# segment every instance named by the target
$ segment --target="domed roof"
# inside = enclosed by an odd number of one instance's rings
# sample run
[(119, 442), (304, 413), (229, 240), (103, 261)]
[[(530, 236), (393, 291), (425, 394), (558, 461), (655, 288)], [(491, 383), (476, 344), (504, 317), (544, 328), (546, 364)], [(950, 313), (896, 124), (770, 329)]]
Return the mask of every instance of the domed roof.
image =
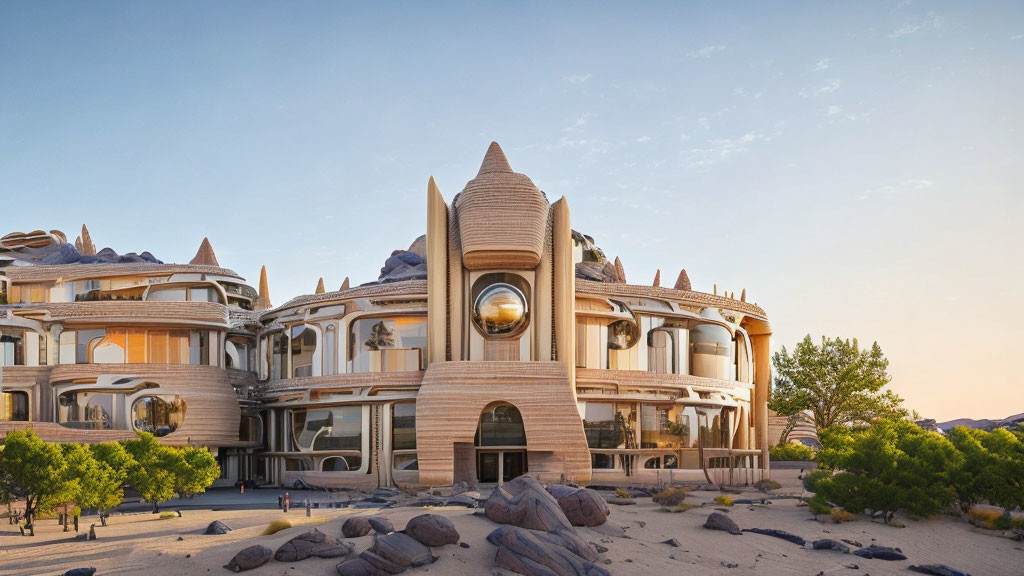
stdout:
[(542, 255), (547, 221), (548, 203), (544, 195), (527, 176), (513, 172), (502, 150), (496, 142), (492, 142), (486, 154), (476, 178), (470, 181), (453, 202), (454, 213), (457, 220), (464, 264), (468, 269), (501, 268), (530, 269), (539, 265)]

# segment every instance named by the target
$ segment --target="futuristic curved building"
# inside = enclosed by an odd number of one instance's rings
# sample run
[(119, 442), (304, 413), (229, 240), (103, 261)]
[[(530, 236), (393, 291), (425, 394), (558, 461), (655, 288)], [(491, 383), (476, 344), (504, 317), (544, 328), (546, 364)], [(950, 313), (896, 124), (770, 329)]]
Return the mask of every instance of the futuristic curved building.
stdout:
[(390, 256), (377, 282), (329, 293), (322, 288), (271, 309), (265, 269), (257, 292), (232, 271), (220, 268), (207, 240), (189, 265), (164, 265), (148, 254), (120, 256), (107, 248), (97, 254), (86, 230), (73, 247), (59, 231), (6, 235), (0, 241), (0, 433), (29, 426), (48, 440), (93, 442), (130, 437), (137, 430), (151, 431), (167, 443), (205, 445), (216, 451), (225, 483), (249, 478), (270, 484), (360, 487), (493, 483), (528, 472), (545, 481), (609, 484), (702, 480), (739, 484), (759, 480), (767, 469), (770, 327), (763, 309), (740, 298), (692, 291), (685, 270), (672, 287), (627, 284), (621, 263), (608, 261), (590, 237), (573, 231), (566, 199), (551, 203), (527, 176), (513, 172), (497, 143), (491, 145), (475, 178), (447, 204), (431, 178), (428, 187), (426, 235)]

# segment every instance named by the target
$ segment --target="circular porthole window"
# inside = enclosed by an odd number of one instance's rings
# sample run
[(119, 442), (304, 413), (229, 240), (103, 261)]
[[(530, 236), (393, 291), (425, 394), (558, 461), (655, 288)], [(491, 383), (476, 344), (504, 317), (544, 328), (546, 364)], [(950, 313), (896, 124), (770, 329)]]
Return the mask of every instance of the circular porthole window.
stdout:
[(477, 327), (485, 336), (493, 338), (510, 338), (518, 335), (524, 330), (528, 323), (528, 310), (526, 298), (521, 290), (509, 283), (494, 283), (484, 288), (475, 299), (473, 307), (473, 320)]

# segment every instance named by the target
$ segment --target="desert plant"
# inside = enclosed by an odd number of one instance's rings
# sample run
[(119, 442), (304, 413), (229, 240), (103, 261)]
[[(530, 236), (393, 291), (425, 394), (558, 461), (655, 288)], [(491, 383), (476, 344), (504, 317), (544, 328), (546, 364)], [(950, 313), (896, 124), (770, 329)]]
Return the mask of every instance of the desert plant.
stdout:
[(814, 460), (815, 454), (811, 448), (802, 444), (796, 443), (786, 443), (770, 447), (770, 459), (774, 461), (789, 461)]
[(995, 520), (999, 518), (1005, 513), (1001, 510), (985, 509), (972, 508), (967, 515), (976, 525), (990, 529), (994, 527)]
[(733, 502), (732, 498), (728, 496), (723, 494), (718, 496), (714, 498), (714, 502), (720, 505), (728, 507), (732, 506)]
[(264, 530), (263, 535), (271, 535), (283, 530), (287, 529), (292, 527), (292, 523), (287, 520), (282, 519), (278, 520), (275, 520), (269, 523), (266, 529)]
[(852, 521), (854, 518), (853, 514), (841, 508), (837, 507), (832, 507), (829, 512), (831, 518), (833, 522), (838, 524), (841, 523)]
[(615, 496), (619, 498), (632, 498), (634, 497), (629, 491), (625, 489), (620, 488), (615, 490)]
[(698, 506), (691, 503), (683, 502), (671, 508), (667, 508), (668, 511), (675, 513), (680, 513), (685, 512)]
[(779, 482), (769, 479), (763, 479), (754, 483), (753, 486), (758, 490), (764, 492), (768, 492), (782, 488), (782, 486)]
[(170, 519), (178, 517), (178, 515), (174, 512), (163, 512), (159, 514), (159, 519), (162, 520)]

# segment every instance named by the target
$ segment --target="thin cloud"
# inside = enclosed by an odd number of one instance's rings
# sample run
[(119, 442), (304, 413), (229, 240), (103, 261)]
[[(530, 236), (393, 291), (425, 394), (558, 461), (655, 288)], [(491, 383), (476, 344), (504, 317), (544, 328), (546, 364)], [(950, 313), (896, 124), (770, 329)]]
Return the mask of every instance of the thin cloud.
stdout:
[(830, 68), (831, 66), (830, 60), (827, 58), (823, 58), (816, 63), (812, 69), (812, 72), (817, 72), (826, 70)]
[(901, 195), (926, 190), (931, 188), (935, 185), (932, 181), (925, 179), (908, 179), (895, 184), (886, 185), (867, 190), (858, 195), (858, 199), (863, 201), (874, 197), (891, 196)]
[(727, 47), (720, 45), (709, 45), (711, 46), (706, 46), (688, 54), (689, 58), (694, 59), (709, 59), (714, 55), (725, 50)]
[(893, 31), (887, 36), (890, 38), (899, 38), (912, 35), (924, 30), (938, 28), (942, 25), (942, 20), (933, 12), (929, 12), (927, 16), (921, 21), (905, 24)]
[(681, 158), (684, 165), (687, 169), (693, 169), (706, 168), (748, 151), (755, 143), (768, 141), (773, 138), (759, 131), (751, 131), (737, 137), (712, 140), (706, 147), (685, 149), (681, 153)]
[(802, 89), (799, 94), (802, 98), (811, 98), (833, 93), (837, 91), (841, 86), (841, 80), (837, 79), (832, 79), (823, 85), (812, 89)]
[(581, 84), (587, 82), (591, 77), (591, 73), (585, 74), (574, 74), (567, 76), (562, 79), (569, 84)]
[(830, 105), (827, 109), (827, 115), (832, 116), (840, 114), (843, 110), (843, 106), (839, 105)]

